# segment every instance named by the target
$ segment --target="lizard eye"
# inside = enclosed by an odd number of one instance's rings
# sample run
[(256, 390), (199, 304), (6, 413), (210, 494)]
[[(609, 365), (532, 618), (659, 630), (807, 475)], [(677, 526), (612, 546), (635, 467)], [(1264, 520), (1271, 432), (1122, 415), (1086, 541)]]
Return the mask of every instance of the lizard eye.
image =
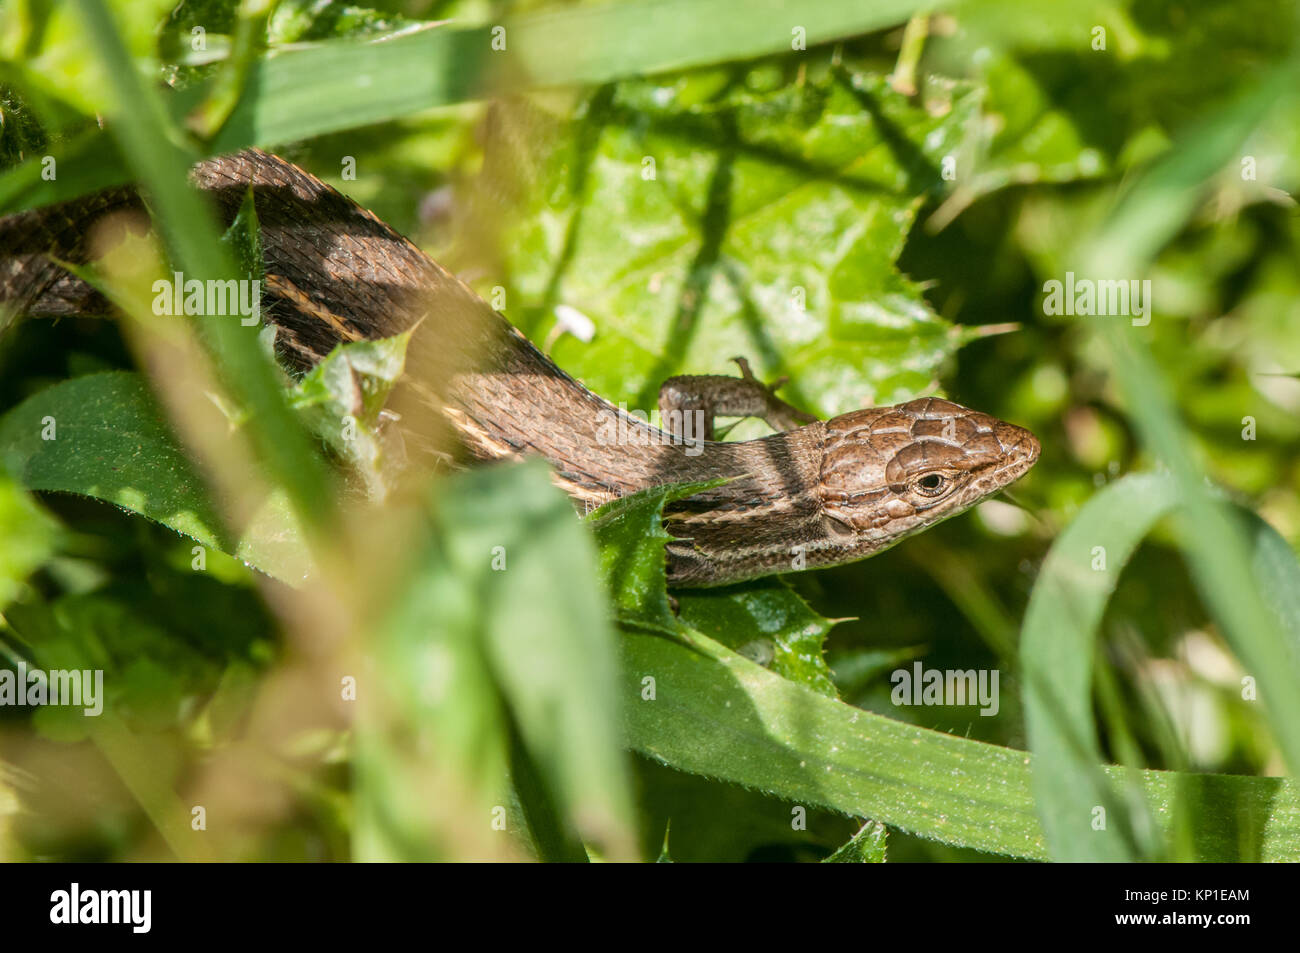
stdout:
[(951, 482), (941, 474), (932, 472), (919, 477), (915, 482), (914, 487), (921, 495), (929, 497), (936, 497), (945, 492)]

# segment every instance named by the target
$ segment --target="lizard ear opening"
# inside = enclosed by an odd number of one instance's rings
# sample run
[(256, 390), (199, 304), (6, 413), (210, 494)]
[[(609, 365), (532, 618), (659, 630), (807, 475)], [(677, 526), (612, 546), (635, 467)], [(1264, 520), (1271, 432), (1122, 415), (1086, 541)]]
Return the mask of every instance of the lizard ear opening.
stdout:
[(854, 527), (846, 520), (830, 512), (823, 512), (823, 525), (829, 535), (841, 539), (855, 538), (857, 533)]

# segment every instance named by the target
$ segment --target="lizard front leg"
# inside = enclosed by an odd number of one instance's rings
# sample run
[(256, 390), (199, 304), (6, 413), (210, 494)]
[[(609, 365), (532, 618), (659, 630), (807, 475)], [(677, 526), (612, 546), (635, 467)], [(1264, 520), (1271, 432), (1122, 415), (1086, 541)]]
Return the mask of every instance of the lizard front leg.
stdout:
[[(815, 422), (818, 418), (794, 407), (775, 395), (775, 391), (789, 378), (782, 378), (770, 384), (764, 384), (755, 377), (745, 357), (732, 358), (739, 366), (742, 376), (738, 378), (721, 375), (680, 375), (665, 380), (660, 388), (658, 402), (662, 428), (678, 437), (693, 435), (705, 440), (714, 440), (716, 417), (758, 417), (777, 431), (791, 430), (803, 425)], [(700, 422), (688, 426), (687, 419)]]

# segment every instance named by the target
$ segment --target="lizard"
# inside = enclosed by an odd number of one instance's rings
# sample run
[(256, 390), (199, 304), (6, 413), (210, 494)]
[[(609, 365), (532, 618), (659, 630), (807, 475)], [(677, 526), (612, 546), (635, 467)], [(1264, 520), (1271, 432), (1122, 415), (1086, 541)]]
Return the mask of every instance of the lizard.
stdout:
[[(552, 465), (554, 482), (586, 508), (663, 484), (726, 481), (665, 506), (667, 579), (676, 588), (726, 585), (799, 568), (829, 567), (866, 558), (975, 505), (1026, 474), (1040, 455), (1040, 442), (1024, 428), (935, 396), (862, 409), (820, 420), (789, 405), (741, 363), (742, 376), (684, 375), (668, 379), (659, 392), (662, 420), (703, 420), (694, 440), (682, 427), (664, 431), (598, 397), (559, 367), (465, 284), (380, 219), (304, 170), (270, 153), (249, 149), (199, 162), (191, 177), (228, 223), (251, 188), (264, 260), (265, 316), (277, 329), (277, 351), (284, 365), (303, 370), (320, 361), (339, 343), (386, 337), (417, 326), (408, 360), (409, 384), (451, 429), (468, 456), (481, 462), (541, 455)], [(90, 237), (96, 224), (113, 214), (143, 211), (138, 190), (125, 187), (0, 218), (0, 307), (35, 317), (108, 313), (108, 301), (59, 262), (85, 264), (92, 255)], [(777, 432), (744, 442), (712, 440), (714, 417), (761, 416)]]

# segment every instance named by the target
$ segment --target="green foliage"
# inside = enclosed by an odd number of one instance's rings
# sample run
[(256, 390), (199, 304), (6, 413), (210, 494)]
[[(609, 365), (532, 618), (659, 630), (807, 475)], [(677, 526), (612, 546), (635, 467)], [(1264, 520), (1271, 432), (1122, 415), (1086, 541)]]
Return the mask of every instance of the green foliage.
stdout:
[[(1176, 482), (1164, 476), (1143, 475), (1123, 478), (1094, 497), (1052, 547), (1029, 605), (1022, 636), (1030, 746), (1035, 755), (1034, 783), (1054, 856), (1058, 859), (1116, 861), (1161, 860), (1167, 848), (1152, 835), (1156, 823), (1136, 790), (1113, 790), (1096, 763), (1101, 759), (1090, 709), (1095, 634), (1106, 605), (1133, 550), (1156, 522), (1183, 503)], [(1252, 566), (1271, 615), (1285, 626), (1286, 636), (1277, 642), (1261, 641), (1267, 649), (1279, 650), (1267, 668), (1255, 668), (1264, 691), (1274, 695), (1273, 708), (1284, 712), (1294, 703), (1298, 682), (1293, 676), (1273, 677), (1278, 667), (1285, 674), (1292, 661), (1300, 657), (1300, 616), (1294, 604), (1300, 581), (1300, 564), (1273, 529), (1253, 514), (1245, 513), (1254, 540), (1255, 556)], [(1280, 739), (1288, 739), (1298, 724), (1281, 716), (1272, 721)], [(1082, 823), (1100, 805), (1110, 814), (1105, 827)], [(1247, 659), (1254, 647), (1247, 642), (1237, 650)]]
[[(1009, 4), (975, 0), (911, 23), (909, 51), (897, 58), (898, 30), (917, 4), (828, 1), (799, 12), (806, 50), (776, 1), (652, 0), (523, 9), (504, 21), (505, 49), (493, 49), (492, 22), (423, 27), (394, 14), (345, 4), (73, 3), (0, 6), (0, 209), (28, 208), (126, 180), (142, 181), (171, 265), (192, 277), (260, 276), (255, 216), (249, 208), (223, 239), (183, 177), (188, 162), (213, 151), (304, 140), (291, 153), (414, 235), (486, 293), (507, 288), (507, 314), (598, 393), (645, 407), (667, 374), (717, 372), (744, 353), (767, 375), (791, 374), (790, 399), (823, 415), (937, 390), (1032, 428), (1046, 449), (1011, 506), (1000, 500), (858, 567), (675, 595), (665, 589), (662, 507), (702, 487), (653, 487), (580, 520), (538, 464), (489, 468), (404, 487), (382, 409), (404, 368), (406, 338), (346, 345), (297, 382), (273, 367), (267, 334), (225, 319), (196, 322), (218, 395), (181, 388), (150, 357), (158, 328), (0, 323), (0, 651), (5, 665), (103, 669), (105, 716), (91, 720), (66, 707), (0, 711), (35, 750), (114, 783), (101, 801), (65, 811), (33, 802), (0, 832), (0, 857), (342, 859), (472, 858), (875, 861), (945, 857), (953, 847), (1031, 860), (1300, 860), (1300, 789), (1282, 771), (1300, 766), (1300, 472), (1296, 468), (1300, 232), (1289, 195), (1300, 185), (1293, 5), (1279, 2)], [(1151, 323), (1043, 314), (1043, 283), (1066, 274), (1153, 279)], [(915, 660), (935, 669), (995, 668), (1003, 677), (1000, 712), (896, 705), (891, 674)], [(220, 796), (278, 808), (195, 835), (189, 805)], [(555, 306), (576, 307), (595, 322), (591, 341), (558, 332)], [(203, 434), (186, 410), (218, 398), (230, 433)], [(335, 176), (342, 155), (362, 156), (360, 181)], [(446, 189), (422, 218), (411, 193)]]
[(381, 427), (380, 415), (389, 394), (404, 372), (406, 350), (411, 331), (393, 338), (339, 345), (319, 364), (293, 385), (289, 393), (290, 404), (311, 431), (321, 437), (327, 446), (361, 474), (371, 495), (382, 498), (385, 492), (384, 471), (393, 469), (393, 448), (387, 446)]
[(70, 379), (37, 393), (0, 418), (0, 444), (6, 469), (29, 490), (79, 494), (108, 502), (165, 525), (202, 543), (276, 572), (286, 581), (305, 577), (311, 563), (283, 494), (277, 491), (268, 496), (249, 523), (235, 536), (228, 535), (216, 508), (184, 451), (177, 446), (146, 386), (135, 373), (113, 371)]
[(22, 592), (25, 581), (48, 557), (53, 550), (55, 526), (45, 513), (36, 506), (27, 494), (8, 477), (0, 477), (0, 538), (11, 541), (0, 550), (0, 610)]
[(824, 658), (824, 643), (834, 623), (820, 615), (780, 580), (766, 580), (730, 591), (723, 589), (692, 592), (680, 595), (681, 618), (687, 625), (779, 675), (829, 697), (836, 698), (836, 688)]
[(624, 626), (672, 634), (700, 632), (788, 679), (832, 698), (837, 694), (823, 655), (824, 640), (834, 622), (820, 616), (784, 583), (767, 579), (741, 586), (677, 593), (675, 609), (670, 605), (666, 591), (664, 546), (671, 537), (661, 527), (663, 505), (717, 484), (674, 484), (648, 489), (603, 506), (591, 517), (600, 551), (601, 574), (610, 588), (617, 617)]

